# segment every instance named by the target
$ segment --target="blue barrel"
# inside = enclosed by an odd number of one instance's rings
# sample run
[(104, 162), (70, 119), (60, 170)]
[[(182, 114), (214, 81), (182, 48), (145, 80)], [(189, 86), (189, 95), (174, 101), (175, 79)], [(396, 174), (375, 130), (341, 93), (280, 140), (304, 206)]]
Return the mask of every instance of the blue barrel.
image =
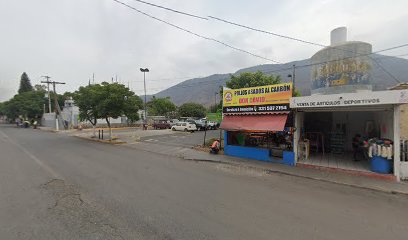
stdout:
[(393, 162), (392, 160), (388, 160), (382, 157), (378, 156), (374, 156), (371, 160), (371, 170), (374, 172), (387, 174), (392, 173), (393, 167)]

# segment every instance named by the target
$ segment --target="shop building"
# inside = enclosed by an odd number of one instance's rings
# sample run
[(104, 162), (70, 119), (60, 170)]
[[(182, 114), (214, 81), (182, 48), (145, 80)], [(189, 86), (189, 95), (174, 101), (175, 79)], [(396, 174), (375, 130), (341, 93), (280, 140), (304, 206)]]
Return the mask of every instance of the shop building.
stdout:
[(281, 84), (258, 87), (237, 89), (224, 89), (223, 93), (224, 99), (223, 104), (223, 119), (220, 128), (224, 130), (224, 153), (227, 155), (283, 164), (295, 166), (295, 159), (293, 149), (293, 116), (290, 111), (289, 104), (289, 100), (292, 95), (292, 83)]
[[(364, 172), (375, 172), (393, 175), (397, 179), (408, 177), (407, 172), (408, 162), (400, 161), (400, 106), (408, 101), (408, 90), (395, 90), (393, 91), (381, 91), (362, 93), (349, 93), (325, 95), (318, 95), (292, 98), (290, 106), (295, 111), (295, 126), (297, 130), (294, 135), (296, 163), (297, 165), (314, 166), (329, 168), (336, 168), (353, 171)], [(373, 144), (388, 152), (379, 154), (372, 152)], [(374, 160), (383, 160), (382, 166), (376, 166)], [(374, 158), (378, 156), (383, 158)]]
[(379, 173), (397, 180), (408, 177), (408, 163), (405, 158), (401, 158), (401, 148), (404, 148), (400, 136), (400, 120), (401, 106), (408, 102), (408, 90), (372, 91), (372, 80), (371, 75), (372, 63), (369, 57), (371, 50), (371, 44), (357, 41), (347, 41), (347, 29), (343, 27), (332, 31), (331, 45), (319, 51), (311, 58), (313, 66), (311, 76), (311, 96), (295, 97), (291, 99), (290, 105), (295, 115), (295, 123), (294, 148), (296, 164), (302, 166), (315, 166), (321, 168), (339, 169), (361, 173)]

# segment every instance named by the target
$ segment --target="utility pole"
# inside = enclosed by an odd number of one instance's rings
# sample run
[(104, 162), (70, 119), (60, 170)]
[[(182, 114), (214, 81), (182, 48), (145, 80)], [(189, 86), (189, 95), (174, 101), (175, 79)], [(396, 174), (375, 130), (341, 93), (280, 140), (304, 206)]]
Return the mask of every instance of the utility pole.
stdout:
[[(54, 99), (54, 108), (56, 116), (56, 129), (58, 132), (59, 128), (58, 121), (60, 117), (61, 119), (60, 113), (61, 111), (58, 102), (56, 90), (56, 84), (65, 84), (67, 83), (52, 81), (48, 81), (48, 80), (46, 81), (41, 81), (41, 83), (47, 83), (48, 85), (51, 84), (53, 85)], [(65, 124), (64, 125), (65, 127)]]
[(52, 77), (49, 76), (41, 76), (46, 79), (47, 84), (48, 98), (48, 103), (49, 111), (47, 112), (51, 113), (51, 102), (50, 93), (50, 89), (49, 85), (50, 85), (49, 79)]
[(296, 90), (295, 85), (295, 68), (296, 68), (295, 64), (293, 64), (292, 75), (292, 86), (293, 90), (292, 92), (292, 96), (295, 96), (295, 88)]

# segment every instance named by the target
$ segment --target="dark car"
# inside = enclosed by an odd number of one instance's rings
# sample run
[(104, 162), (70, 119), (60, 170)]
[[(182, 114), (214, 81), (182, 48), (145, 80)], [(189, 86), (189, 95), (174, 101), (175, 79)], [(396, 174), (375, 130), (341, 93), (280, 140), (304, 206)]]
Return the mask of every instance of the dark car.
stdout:
[(170, 123), (166, 122), (168, 121), (162, 120), (157, 120), (159, 121), (155, 121), (153, 124), (153, 128), (156, 129), (170, 129), (171, 127)]

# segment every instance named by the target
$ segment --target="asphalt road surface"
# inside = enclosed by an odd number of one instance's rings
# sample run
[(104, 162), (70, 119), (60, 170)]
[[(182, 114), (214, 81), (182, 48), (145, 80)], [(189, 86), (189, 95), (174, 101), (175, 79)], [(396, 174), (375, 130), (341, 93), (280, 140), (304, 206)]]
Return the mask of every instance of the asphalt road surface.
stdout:
[(406, 196), (392, 195), (300, 178), (278, 175), (264, 175), (239, 169), (223, 164), (193, 162), (133, 149), (123, 146), (115, 146), (91, 142), (64, 135), (29, 129), (18, 129), (0, 124), (0, 239), (189, 239), (342, 239), (408, 239), (408, 200)]
[(204, 141), (204, 134), (206, 138), (206, 142), (213, 138), (220, 138), (220, 130), (209, 130), (205, 133), (204, 131), (196, 131), (192, 133), (188, 132), (173, 132), (173, 134), (161, 135), (142, 137), (141, 141), (157, 143), (170, 146), (191, 147), (198, 145), (202, 145)]

